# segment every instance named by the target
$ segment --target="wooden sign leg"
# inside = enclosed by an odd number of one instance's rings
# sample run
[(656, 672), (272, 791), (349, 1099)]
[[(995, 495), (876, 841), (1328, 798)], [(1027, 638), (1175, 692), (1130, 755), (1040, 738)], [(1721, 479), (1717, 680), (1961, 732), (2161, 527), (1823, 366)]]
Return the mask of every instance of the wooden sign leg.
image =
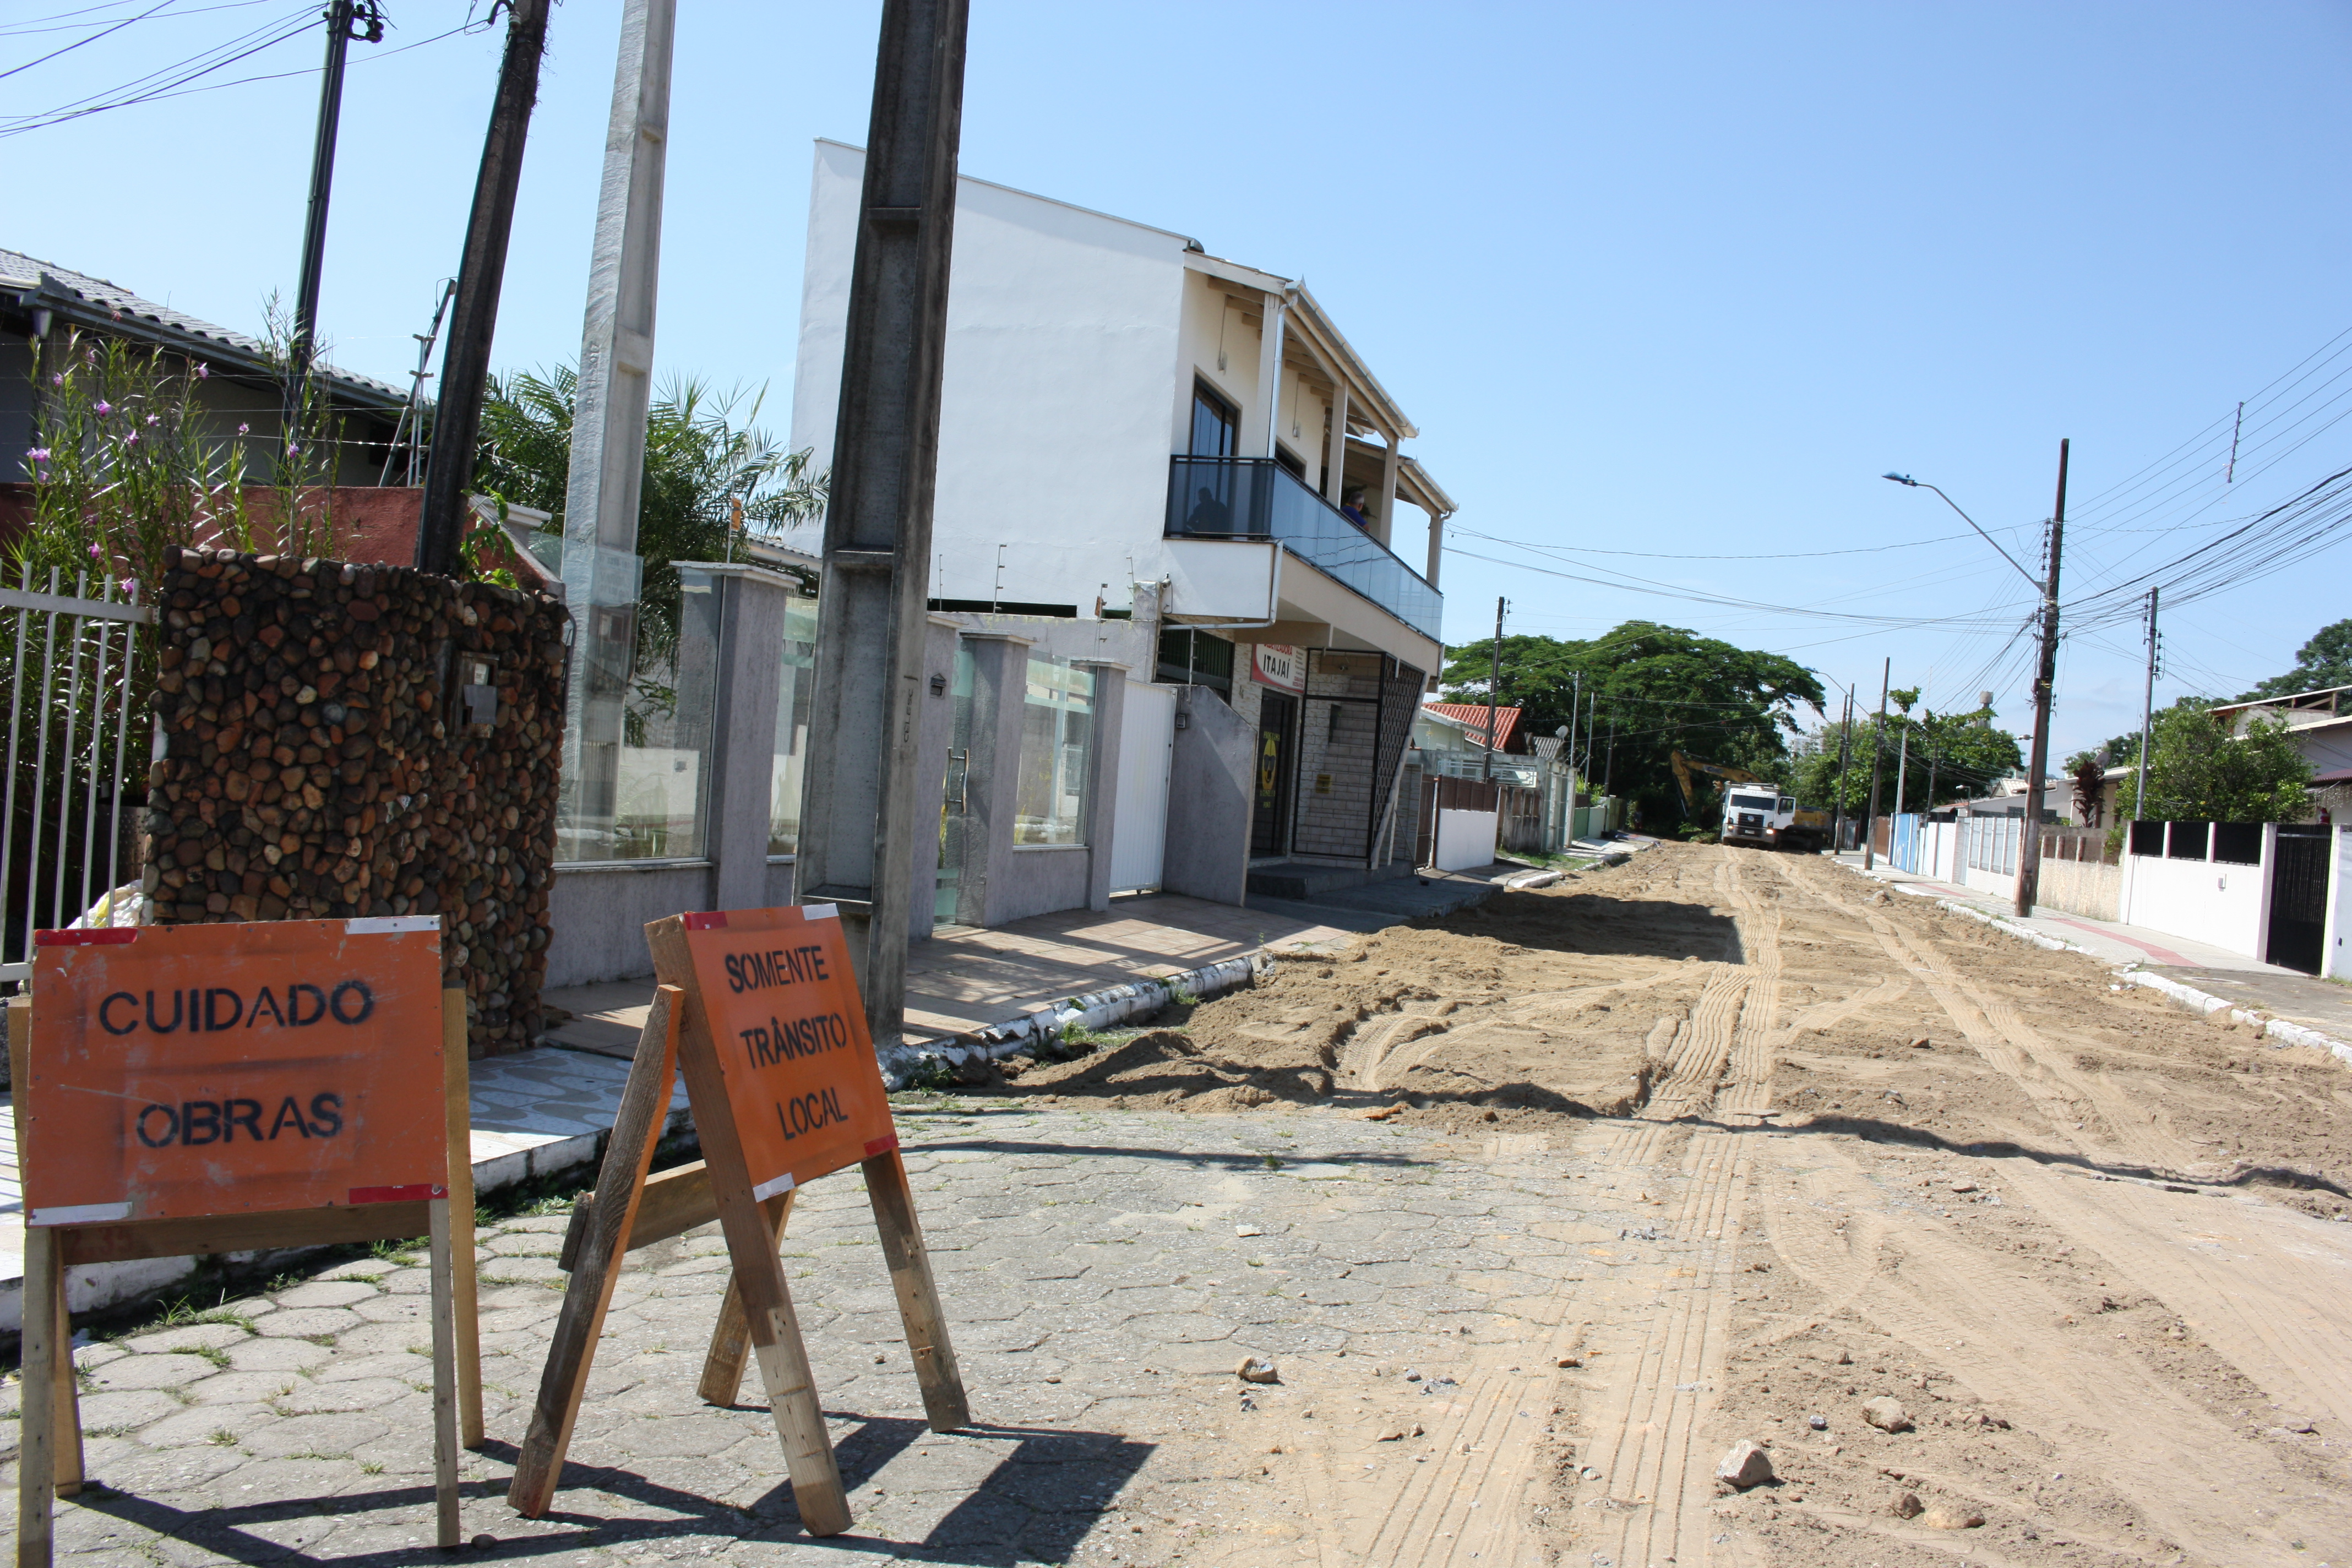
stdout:
[(467, 1448), (479, 1448), (486, 1440), (481, 1385), (475, 1217), (475, 1193), (470, 1155), (470, 1078), (465, 992), (459, 988), (443, 991), (443, 1039), (447, 1148), (447, 1185), (451, 1213), (454, 1308), (461, 1441)]
[(938, 1297), (903, 1160), (894, 1149), (862, 1162), (869, 1196), (931, 1429), (946, 1433), (970, 1424), (969, 1405)]
[(436, 1544), (446, 1550), (462, 1544), (458, 1466), (457, 1380), (450, 1202), (445, 1197), (429, 1201), (435, 1477), (436, 1505)]
[(586, 1235), (578, 1247), (533, 1412), (508, 1493), (509, 1504), (526, 1518), (541, 1518), (550, 1508), (577, 1417), (593, 1356), (634, 1225), (649, 1165), (667, 1118), (677, 1059), (680, 993), (673, 986), (660, 986), (649, 1009), (590, 1205)]
[(56, 1369), (60, 1352), (57, 1313), (47, 1306), (55, 1300), (62, 1254), (55, 1230), (45, 1227), (26, 1227), (24, 1239), (23, 1322), (20, 1344), (22, 1383), (20, 1409), (18, 1568), (51, 1568), (57, 1437)]
[[(751, 1353), (751, 1342), (740, 1285), (730, 1272), (730, 1282), (721, 1304), (697, 1391), (699, 1397), (713, 1405), (730, 1406), (735, 1403)], [(776, 1243), (780, 1248), (797, 1189), (767, 1200), (762, 1209), (772, 1224)]]

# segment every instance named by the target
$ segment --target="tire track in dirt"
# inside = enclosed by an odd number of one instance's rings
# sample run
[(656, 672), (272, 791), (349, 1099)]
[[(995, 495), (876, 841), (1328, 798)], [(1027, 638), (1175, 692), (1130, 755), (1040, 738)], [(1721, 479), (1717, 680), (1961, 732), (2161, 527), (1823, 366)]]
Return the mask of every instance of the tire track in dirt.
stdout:
[[(1584, 1506), (1590, 1517), (1579, 1521), (1597, 1553), (1623, 1563), (1703, 1559), (1713, 1496), (1711, 1468), (1696, 1436), (1718, 1404), (1725, 1365), (1731, 1291), (1727, 1288), (1749, 1180), (1746, 1131), (1711, 1128), (1695, 1134), (1684, 1152), (1681, 1201), (1669, 1232), (1688, 1252), (1662, 1279), (1656, 1304), (1593, 1415), (1588, 1449), (1608, 1489)], [(1748, 963), (1711, 979), (1693, 1014), (1667, 1083), (1642, 1115), (1653, 1126), (1612, 1138), (1606, 1158), (1622, 1166), (1655, 1159), (1663, 1130), (1655, 1124), (1704, 1110), (1712, 1101), (1750, 1115), (1768, 1108), (1772, 1058), (1771, 1037), (1781, 982), (1781, 911), (1755, 897), (1742, 879), (1735, 851), (1721, 848), (1712, 884), (1731, 907)]]
[(2095, 1183), (2022, 1163), (2011, 1177), (2018, 1194), (2079, 1246), (2094, 1250), (2136, 1288), (2159, 1300), (2251, 1381), (2298, 1415), (2326, 1415), (2352, 1426), (2352, 1326), (2345, 1322), (2341, 1306), (2352, 1288), (2352, 1238), (2343, 1226), (2266, 1204), (2169, 1193), (2134, 1183)]
[[(1829, 1301), (1852, 1310), (1948, 1371), (1960, 1384), (2056, 1447), (2068, 1471), (2090, 1470), (2170, 1539), (2213, 1561), (2238, 1563), (2308, 1563), (2352, 1549), (2352, 1506), (2340, 1498), (2315, 1498), (2260, 1444), (2224, 1426), (2165, 1381), (2131, 1349), (2095, 1333), (2060, 1328), (2070, 1304), (1984, 1254), (1948, 1225), (1916, 1212), (1891, 1215), (1851, 1150), (1832, 1141), (1806, 1144), (1773, 1138), (1769, 1181), (1788, 1190), (1789, 1201), (1763, 1205), (1771, 1242), (1782, 1258)], [(2247, 1504), (2256, 1495), (2280, 1504), (2274, 1523), (2261, 1525)], [(2014, 1509), (2014, 1500), (1986, 1499)]]

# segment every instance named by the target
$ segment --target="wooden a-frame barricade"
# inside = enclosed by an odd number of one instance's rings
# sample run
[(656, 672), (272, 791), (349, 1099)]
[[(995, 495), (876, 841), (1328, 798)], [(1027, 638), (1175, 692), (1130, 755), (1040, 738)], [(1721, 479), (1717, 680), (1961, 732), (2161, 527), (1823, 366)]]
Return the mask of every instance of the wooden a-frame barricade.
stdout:
[[(719, 1220), (733, 1266), (697, 1390), (710, 1404), (733, 1404), (749, 1358), (757, 1360), (803, 1525), (817, 1537), (844, 1531), (852, 1521), (778, 1249), (800, 1184), (852, 1163), (861, 1164), (931, 1429), (945, 1432), (968, 1425), (969, 1412), (839, 924), (829, 906), (671, 917), (646, 927), (658, 983), (594, 1190), (576, 1205), (560, 1260), (571, 1277), (508, 1500), (524, 1517), (542, 1517), (551, 1508), (625, 1254)], [(649, 1176), (677, 1075), (683, 1072), (704, 1159)]]
[[(82, 1491), (84, 1458), (66, 1289), (69, 1266), (429, 1237), (437, 1544), (461, 1543), (457, 1449), (484, 1442), (478, 1323), (466, 994), (439, 988), (439, 922), (435, 917), (389, 918), (37, 932), (32, 996), (9, 1000), (7, 1040), (25, 1208), (17, 1562), (20, 1568), (50, 1568), (56, 1499)], [(434, 1041), (442, 1063), (437, 1089), (417, 1079), (400, 1058), (418, 1035)], [(357, 1085), (333, 1076), (336, 1049), (362, 1069)], [(207, 1146), (200, 1163), (173, 1160), (189, 1145)], [(202, 980), (157, 991), (141, 980)]]

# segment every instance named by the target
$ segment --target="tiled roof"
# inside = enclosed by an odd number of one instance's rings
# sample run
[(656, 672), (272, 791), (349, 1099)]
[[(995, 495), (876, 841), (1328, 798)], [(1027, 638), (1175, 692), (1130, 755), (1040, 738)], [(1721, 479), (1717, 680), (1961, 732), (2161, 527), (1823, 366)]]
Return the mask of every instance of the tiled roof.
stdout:
[[(1424, 710), (1470, 726), (1467, 739), (1475, 745), (1484, 746), (1488, 710), (1482, 704), (1428, 702), (1423, 705)], [(1505, 706), (1494, 710), (1498, 749), (1507, 751), (1516, 735), (1522, 711), (1517, 706)]]
[[(192, 353), (211, 349), (227, 359), (250, 364), (267, 358), (268, 345), (247, 335), (212, 324), (139, 296), (111, 282), (91, 277), (0, 247), (0, 293), (17, 293), (27, 306), (37, 304), (44, 293), (60, 304), (79, 301), (118, 321), (129, 318), (144, 325), (151, 335), (174, 340)], [(347, 394), (367, 403), (405, 402), (406, 390), (322, 363), (317, 368), (341, 384)]]

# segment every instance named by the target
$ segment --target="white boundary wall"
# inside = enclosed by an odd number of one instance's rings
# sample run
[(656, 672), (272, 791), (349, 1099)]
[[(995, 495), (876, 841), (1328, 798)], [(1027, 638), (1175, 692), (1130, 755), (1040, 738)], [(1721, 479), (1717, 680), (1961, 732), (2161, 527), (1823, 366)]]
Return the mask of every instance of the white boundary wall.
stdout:
[(2330, 902), (2323, 946), (2322, 974), (2329, 978), (2352, 979), (2352, 828), (2340, 825), (2334, 827)]
[(1442, 808), (1436, 814), (1433, 856), (1436, 869), (1446, 871), (1468, 869), (1488, 865), (1496, 859), (1498, 812)]
[(2124, 924), (2136, 925), (2199, 942), (2260, 961), (2266, 943), (2269, 910), (2269, 885), (2275, 860), (2275, 826), (2265, 827), (2261, 864), (2250, 865), (2126, 854), (2117, 919)]

